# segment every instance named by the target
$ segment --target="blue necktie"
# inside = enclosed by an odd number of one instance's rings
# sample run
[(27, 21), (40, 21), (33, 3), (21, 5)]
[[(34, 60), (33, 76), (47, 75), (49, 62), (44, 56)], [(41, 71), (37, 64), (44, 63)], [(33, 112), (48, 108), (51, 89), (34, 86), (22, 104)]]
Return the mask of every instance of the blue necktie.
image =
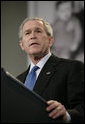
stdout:
[(35, 86), (36, 78), (36, 71), (39, 67), (38, 66), (34, 66), (31, 71), (32, 72), (28, 73), (25, 83), (25, 86), (30, 89), (33, 90), (34, 84)]

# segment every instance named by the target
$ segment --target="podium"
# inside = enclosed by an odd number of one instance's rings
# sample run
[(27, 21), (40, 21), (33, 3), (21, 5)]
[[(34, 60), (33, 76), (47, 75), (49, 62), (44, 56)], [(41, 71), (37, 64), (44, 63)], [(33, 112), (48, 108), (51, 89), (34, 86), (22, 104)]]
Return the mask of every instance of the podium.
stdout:
[(36, 93), (25, 87), (24, 84), (15, 78), (10, 74), (8, 73), (3, 69), (1, 69), (1, 122), (4, 123), (53, 123), (60, 122), (60, 120), (56, 120), (52, 119), (49, 117), (48, 116), (48, 112), (46, 111), (46, 107), (47, 105), (45, 99), (44, 99)]

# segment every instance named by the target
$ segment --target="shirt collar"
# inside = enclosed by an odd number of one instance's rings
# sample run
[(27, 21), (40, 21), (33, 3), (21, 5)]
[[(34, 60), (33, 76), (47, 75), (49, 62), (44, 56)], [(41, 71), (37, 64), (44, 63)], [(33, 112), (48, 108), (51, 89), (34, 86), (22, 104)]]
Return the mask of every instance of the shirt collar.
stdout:
[[(41, 70), (51, 55), (50, 51), (49, 53), (42, 58), (36, 65), (37, 65)], [(35, 66), (31, 60), (31, 63), (30, 70)]]

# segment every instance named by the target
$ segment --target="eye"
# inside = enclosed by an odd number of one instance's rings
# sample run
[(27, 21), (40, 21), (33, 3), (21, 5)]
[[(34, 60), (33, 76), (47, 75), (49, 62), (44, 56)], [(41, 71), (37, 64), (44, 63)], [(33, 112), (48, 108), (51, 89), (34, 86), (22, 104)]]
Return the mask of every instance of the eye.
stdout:
[(41, 33), (41, 30), (37, 30), (38, 33)]
[(25, 35), (29, 35), (30, 33), (31, 32), (26, 32)]
[(43, 31), (40, 29), (36, 29), (37, 34), (38, 33), (41, 33)]

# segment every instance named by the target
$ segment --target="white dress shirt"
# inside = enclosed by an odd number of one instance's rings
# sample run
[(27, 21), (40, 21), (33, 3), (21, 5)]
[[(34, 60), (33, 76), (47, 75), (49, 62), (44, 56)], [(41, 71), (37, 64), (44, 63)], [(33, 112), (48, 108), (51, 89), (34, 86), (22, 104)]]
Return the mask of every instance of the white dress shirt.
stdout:
[[(40, 68), (36, 71), (36, 76), (38, 77), (40, 72), (41, 72), (42, 69), (45, 64), (51, 55), (50, 51), (49, 53), (42, 58), (36, 65), (37, 66)], [(31, 60), (31, 64), (29, 72), (30, 72), (33, 67), (35, 66)]]

